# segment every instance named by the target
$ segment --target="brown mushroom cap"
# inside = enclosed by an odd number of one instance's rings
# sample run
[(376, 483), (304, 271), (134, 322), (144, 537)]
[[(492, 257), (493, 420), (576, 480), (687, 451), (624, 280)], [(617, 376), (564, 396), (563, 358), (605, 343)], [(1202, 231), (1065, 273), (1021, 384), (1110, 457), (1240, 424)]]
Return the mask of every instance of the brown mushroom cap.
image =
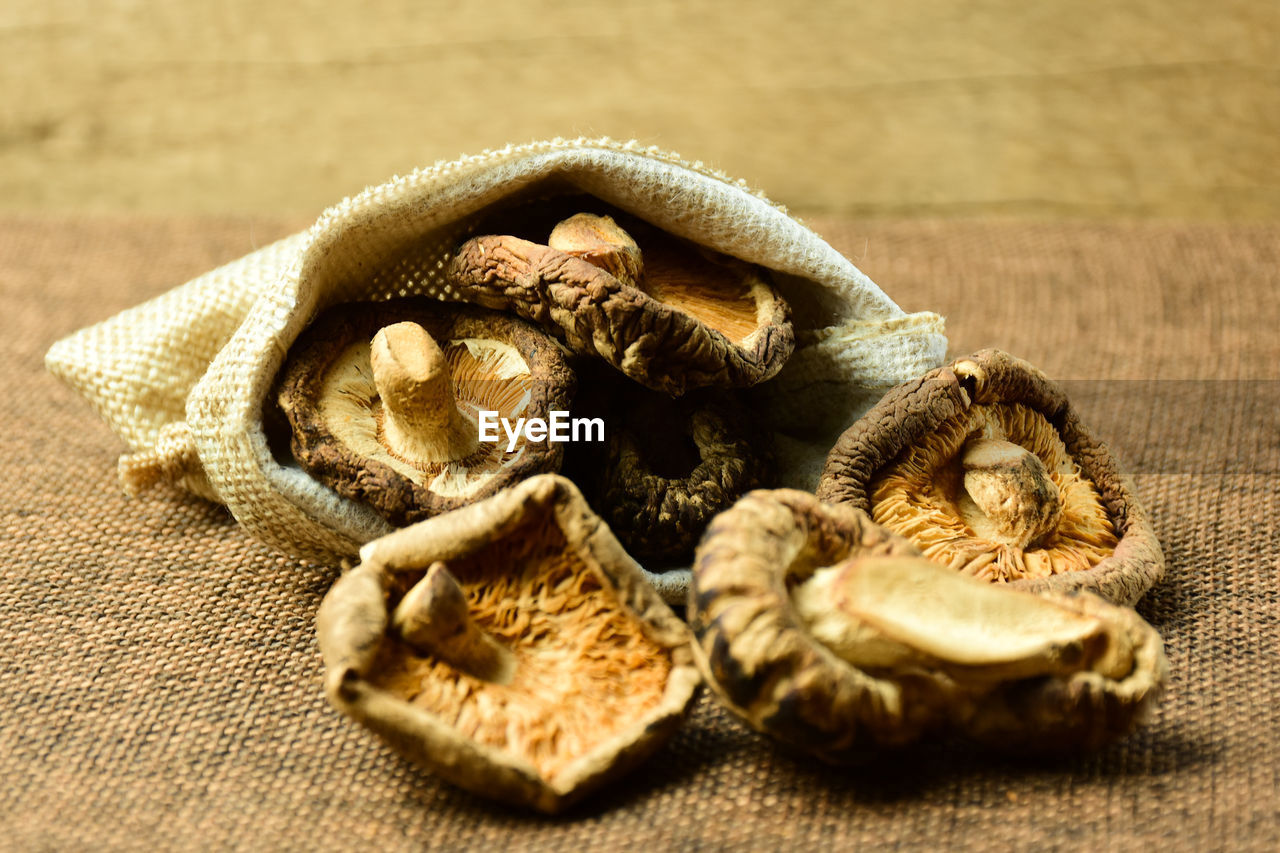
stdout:
[(1031, 365), (997, 350), (984, 350), (894, 389), (839, 439), (829, 456), (817, 494), (825, 501), (848, 504), (871, 514), (875, 521), (910, 539), (928, 558), (959, 572), (1032, 590), (1089, 589), (1116, 603), (1134, 604), (1164, 573), (1164, 558), (1151, 526), (1109, 450), (1083, 427), (1062, 390)]
[(566, 478), (541, 474), (478, 504), (404, 528), (364, 547), (361, 564), (343, 576), (323, 600), (317, 623), (329, 698), (339, 709), (368, 726), (399, 750), (451, 782), (479, 794), (549, 812), (558, 811), (647, 757), (677, 729), (700, 681), (692, 659), (687, 628), (658, 597), (641, 572)]
[[(690, 245), (655, 230), (639, 247), (642, 257), (635, 257), (628, 245), (631, 237), (611, 222), (586, 229), (574, 217), (557, 227), (556, 248), (507, 235), (480, 236), (465, 242), (450, 261), (447, 273), (460, 298), (490, 307), (513, 311), (555, 333), (575, 352), (600, 357), (642, 385), (677, 396), (697, 387), (745, 387), (767, 380), (780, 370), (796, 344), (787, 305), (758, 268)], [(600, 244), (612, 241), (615, 251), (601, 250)]]
[(421, 299), (335, 306), (316, 320), (292, 347), (282, 370), (277, 399), (291, 427), (293, 454), (305, 470), (347, 498), (369, 504), (392, 523), (402, 525), (479, 500), (529, 476), (558, 469), (563, 455), (560, 444), (521, 438), (510, 452), (505, 433), (494, 443), (478, 442), (477, 412), (482, 409), (497, 411), (500, 417), (547, 417), (551, 410), (567, 408), (575, 380), (557, 343), (520, 319), (482, 309)]
[(770, 484), (773, 461), (764, 435), (753, 426), (753, 419), (746, 407), (728, 392), (703, 392), (675, 400), (633, 386), (619, 390), (609, 422), (608, 445), (596, 476), (600, 488), (591, 501), (629, 552), (643, 560), (689, 565), (695, 545), (711, 519), (747, 492)]
[(611, 216), (579, 213), (562, 220), (552, 230), (547, 242), (551, 248), (584, 260), (614, 276), (624, 285), (637, 286), (644, 276), (643, 256), (636, 241)]
[(870, 555), (915, 555), (911, 544), (870, 523), (866, 516), (845, 507), (821, 505), (812, 495), (791, 489), (750, 493), (713, 520), (697, 550), (689, 596), (688, 619), (695, 635), (695, 657), (718, 697), (754, 728), (834, 763), (854, 760), (869, 743), (902, 744), (917, 738), (932, 717), (918, 717), (897, 684), (877, 679), (841, 661), (811, 637), (790, 600), (790, 588), (810, 577), (816, 569), (842, 561), (855, 552)]
[(689, 618), (696, 637), (695, 658), (720, 698), (754, 728), (834, 764), (857, 761), (872, 747), (903, 745), (930, 731), (954, 730), (994, 746), (1048, 751), (1096, 746), (1129, 731), (1158, 696), (1167, 669), (1158, 635), (1134, 613), (1086, 594), (1035, 595), (962, 577), (925, 560), (906, 540), (887, 531), (853, 508), (822, 503), (805, 492), (780, 490), (752, 492), (713, 522), (699, 547), (690, 592)]

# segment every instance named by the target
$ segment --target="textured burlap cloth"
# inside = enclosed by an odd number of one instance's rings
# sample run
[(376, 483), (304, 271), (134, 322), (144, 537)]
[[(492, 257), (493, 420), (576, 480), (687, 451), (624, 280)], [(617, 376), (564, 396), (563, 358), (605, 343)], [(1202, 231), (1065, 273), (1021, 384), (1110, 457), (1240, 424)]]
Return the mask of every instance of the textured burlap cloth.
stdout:
[(680, 734), (637, 773), (562, 818), (548, 819), (504, 809), (454, 790), (408, 765), (369, 733), (325, 705), (312, 619), (338, 569), (284, 559), (250, 539), (221, 508), (166, 490), (127, 500), (116, 485), (116, 457), (124, 448), (80, 399), (43, 372), (42, 357), (52, 341), (307, 224), (240, 220), (0, 220), (0, 283), (4, 557), (0, 611), (0, 849), (336, 848), (660, 849), (818, 849), (866, 843), (907, 847), (1273, 849), (1280, 845), (1280, 289), (1280, 226), (1036, 225), (1003, 222), (859, 223), (823, 219), (811, 222), (906, 309), (944, 313), (956, 355), (991, 344), (1028, 358), (1064, 381), (1086, 420), (1129, 467), (1167, 552), (1169, 575), (1138, 607), (1165, 637), (1173, 677), (1165, 701), (1146, 729), (1102, 753), (1028, 762), (950, 744), (924, 746), (853, 770), (823, 768), (774, 748), (703, 697)]

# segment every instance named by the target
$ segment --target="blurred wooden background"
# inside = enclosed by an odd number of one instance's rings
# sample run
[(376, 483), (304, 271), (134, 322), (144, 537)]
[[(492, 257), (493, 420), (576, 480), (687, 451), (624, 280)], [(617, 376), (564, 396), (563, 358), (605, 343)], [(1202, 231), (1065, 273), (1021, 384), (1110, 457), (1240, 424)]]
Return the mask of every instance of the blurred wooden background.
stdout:
[(1041, 0), (831, 2), (823, 3), (548, 0), (367, 0), (363, 3), (160, 0), (6, 0), (0, 17), (0, 210), (314, 214), (327, 205), (395, 173), (514, 141), (581, 135), (639, 139), (718, 166), (800, 211), (869, 216), (1163, 217), (1199, 219), (1275, 219), (1280, 213), (1280, 8), (1278, 0)]

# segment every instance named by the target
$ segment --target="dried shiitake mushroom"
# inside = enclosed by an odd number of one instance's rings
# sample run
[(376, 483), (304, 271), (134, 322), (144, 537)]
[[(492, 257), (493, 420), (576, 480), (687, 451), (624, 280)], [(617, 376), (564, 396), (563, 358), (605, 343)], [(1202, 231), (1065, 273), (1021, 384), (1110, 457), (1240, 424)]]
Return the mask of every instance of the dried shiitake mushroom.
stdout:
[(480, 442), (479, 411), (495, 411), (494, 419), (547, 418), (550, 411), (566, 409), (575, 383), (560, 346), (538, 329), (517, 318), (478, 308), (418, 299), (335, 306), (316, 320), (290, 350), (276, 397), (291, 427), (293, 455), (305, 470), (347, 498), (366, 503), (394, 524), (402, 525), (471, 503), (532, 475), (559, 469), (562, 445), (521, 435), (513, 447), (500, 429), (495, 442)]
[(656, 750), (678, 727), (699, 683), (686, 626), (668, 608), (570, 481), (555, 475), (539, 475), (480, 503), (401, 529), (362, 548), (360, 565), (343, 575), (323, 600), (317, 623), (329, 698), (338, 708), (386, 738), (396, 748), (450, 782), (479, 794), (549, 812), (559, 811), (609, 779), (618, 776)]
[(707, 251), (655, 230), (642, 247), (610, 217), (580, 213), (556, 225), (546, 246), (510, 235), (484, 235), (464, 242), (449, 263), (448, 275), (460, 298), (490, 307), (513, 311), (538, 323), (559, 337), (575, 352), (598, 356), (644, 386), (678, 396), (695, 387), (746, 387), (775, 376), (795, 347), (789, 308), (759, 268)]
[(824, 500), (847, 504), (870, 513), (876, 522), (910, 539), (930, 559), (963, 574), (1033, 590), (1089, 589), (1116, 603), (1133, 604), (1164, 574), (1164, 558), (1151, 526), (1107, 447), (1084, 429), (1061, 388), (1028, 363), (996, 350), (984, 350), (894, 389), (840, 438), (829, 456), (817, 494)]
[(954, 731), (997, 747), (1049, 752), (1079, 747), (1095, 747), (1127, 732), (1158, 697), (1167, 670), (1159, 635), (1133, 612), (1086, 593), (1033, 594), (964, 577), (924, 559), (907, 541), (874, 524), (864, 513), (845, 506), (824, 504), (806, 492), (781, 490), (752, 492), (713, 522), (698, 549), (688, 607), (698, 663), (719, 696), (754, 728), (835, 764), (862, 759), (870, 747), (899, 746), (930, 732)]
[(701, 392), (674, 399), (633, 386), (618, 389), (604, 458), (595, 477), (600, 487), (591, 500), (628, 552), (645, 561), (689, 566), (695, 545), (712, 518), (750, 490), (768, 485), (772, 474), (772, 460), (764, 434), (754, 426), (750, 411), (728, 391)]

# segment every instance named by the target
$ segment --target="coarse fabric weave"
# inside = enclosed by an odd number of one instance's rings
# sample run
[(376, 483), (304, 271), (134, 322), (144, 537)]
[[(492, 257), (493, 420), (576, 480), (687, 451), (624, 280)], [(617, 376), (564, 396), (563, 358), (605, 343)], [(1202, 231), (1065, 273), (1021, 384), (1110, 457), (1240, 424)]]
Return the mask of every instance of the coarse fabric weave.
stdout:
[[(786, 484), (813, 487), (830, 442), (887, 388), (939, 364), (947, 347), (940, 316), (926, 311), (908, 315), (855, 266), (779, 207), (740, 182), (658, 150), (607, 140), (557, 140), (492, 151), (394, 178), (332, 207), (309, 229), (210, 272), (156, 299), (57, 343), (48, 353), (48, 368), (80, 391), (141, 458), (196, 493), (222, 501), (253, 535), (292, 556), (331, 561), (356, 554), (360, 546), (392, 529), (371, 507), (344, 498), (272, 453), (263, 419), (285, 352), (319, 310), (344, 302), (420, 294), (447, 301), (467, 298), (443, 270), (459, 242), (484, 230), (497, 211), (549, 197), (576, 196), (606, 203), (685, 239), (770, 269), (793, 311), (798, 347), (779, 375), (760, 389), (767, 411), (787, 412), (773, 427), (786, 434), (778, 453)], [(137, 457), (123, 466), (135, 471)]]
[(167, 487), (128, 499), (116, 483), (115, 459), (126, 448), (73, 391), (44, 372), (43, 355), (54, 340), (306, 225), (295, 221), (0, 218), (0, 382), (6, 390), (0, 435), (8, 467), (1, 504), (7, 543), (0, 611), (0, 848), (16, 850), (215, 849), (825, 850), (859, 846), (964, 849), (1273, 850), (1280, 846), (1280, 526), (1280, 226), (1034, 225), (1003, 222), (864, 223), (814, 219), (810, 223), (911, 310), (927, 307), (947, 316), (954, 355), (993, 345), (1028, 359), (1064, 382), (1082, 417), (1128, 466), (1166, 552), (1168, 575), (1138, 606), (1163, 636), (1172, 672), (1168, 693), (1146, 729), (1101, 753), (1027, 762), (953, 744), (930, 744), (853, 769), (830, 769), (788, 754), (739, 724), (704, 693), (681, 733), (639, 771), (555, 820), (515, 811), (460, 792), (416, 769), (325, 703), (313, 617), (339, 568), (289, 559), (250, 537), (222, 507)]

